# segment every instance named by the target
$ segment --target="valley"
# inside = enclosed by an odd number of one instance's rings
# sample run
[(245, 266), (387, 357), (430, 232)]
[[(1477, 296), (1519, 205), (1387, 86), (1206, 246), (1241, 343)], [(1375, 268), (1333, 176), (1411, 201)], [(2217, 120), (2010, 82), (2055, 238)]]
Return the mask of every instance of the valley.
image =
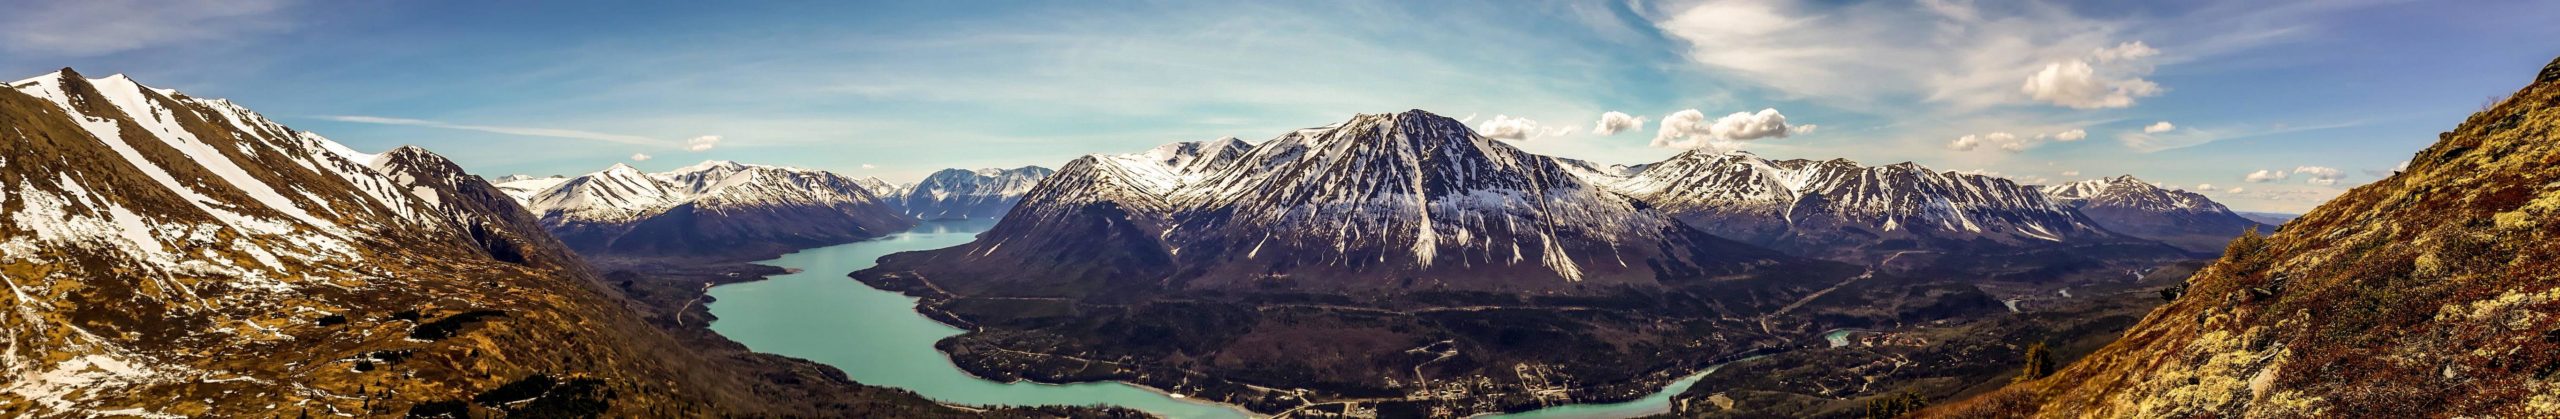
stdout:
[(2245, 418), (2560, 418), (2560, 58), (2560, 2), (2245, 2), (1684, 0), (1189, 2), (1134, 1), (852, 2), (434, 2), (13, 0), (0, 7), (0, 75), (0, 124), (0, 418), (918, 418), (1072, 419)]
[[(926, 315), (969, 331), (938, 344), (962, 369), (987, 378), (1061, 383), (1121, 381), (1241, 406), (1266, 414), (1373, 414), (1385, 417), (1465, 416), (1640, 399), (1712, 365), (1819, 345), (1823, 331), (1845, 328), (1973, 334), (2010, 329), (1986, 324), (2011, 315), (2013, 304), (2067, 322), (2108, 310), (2072, 308), (2069, 287), (2135, 296), (2166, 285), (2130, 279), (2126, 272), (2158, 271), (2190, 256), (2156, 242), (2114, 235), (2090, 220), (2068, 221), (2096, 238), (2045, 245), (2035, 238), (2001, 244), (1935, 239), (1909, 241), (1922, 248), (1799, 257), (1723, 240), (1625, 199), (1624, 184), (1680, 184), (1663, 177), (1689, 170), (1656, 163), (1637, 175), (1590, 174), (1481, 140), (1442, 116), (1416, 111), (1364, 116), (1325, 128), (1302, 130), (1258, 144), (1231, 140), (1167, 145), (1145, 153), (1089, 156), (1070, 164), (1029, 192), (1014, 212), (968, 245), (884, 257), (880, 266), (852, 275), (866, 284), (915, 296)], [(1240, 223), (1296, 223), (1313, 216), (1379, 225), (1309, 237), (1222, 234)], [(2016, 191), (2015, 205), (2079, 217), (2035, 189), (1898, 165), (1872, 173), (1915, 174)], [(2017, 335), (1986, 335), (1951, 363), (1986, 372), (2011, 367)], [(1981, 226), (1990, 213), (1886, 213), (1858, 221), (1887, 225)], [(1568, 212), (1494, 197), (1538, 194), (1509, 188), (1547, 188), (1549, 196), (1599, 193)], [(2066, 338), (2106, 339), (2115, 328), (2076, 328)], [(1499, 245), (1511, 237), (1545, 240), (1543, 251)], [(2145, 309), (2152, 300), (2119, 298), (2114, 312)], [(1964, 195), (1892, 195), (1909, 203)], [(2025, 238), (2065, 230), (2020, 225)], [(1855, 226), (1787, 233), (1803, 238)], [(1564, 237), (1619, 237), (1595, 242), (1563, 241)], [(1580, 217), (1593, 216), (1623, 221), (1598, 225)], [(1630, 260), (1591, 259), (1596, 252)]]

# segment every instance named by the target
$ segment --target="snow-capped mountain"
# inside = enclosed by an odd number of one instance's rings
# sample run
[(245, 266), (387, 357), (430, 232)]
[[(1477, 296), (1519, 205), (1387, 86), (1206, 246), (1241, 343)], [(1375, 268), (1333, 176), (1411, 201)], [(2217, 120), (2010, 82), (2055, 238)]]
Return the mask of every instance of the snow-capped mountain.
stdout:
[(258, 416), (387, 414), (433, 402), (466, 399), (535, 373), (575, 376), (613, 389), (612, 412), (636, 416), (657, 407), (714, 403), (714, 388), (660, 384), (697, 382), (669, 369), (672, 342), (599, 289), (584, 267), (498, 190), (440, 157), (415, 147), (363, 154), (311, 133), (292, 130), (230, 102), (144, 86), (121, 75), (92, 79), (66, 69), (0, 88), (0, 281), (9, 289), (0, 302), (0, 409), (12, 416), (65, 417)]
[[(1005, 270), (1006, 275), (943, 275), (936, 278), (987, 278), (992, 281), (1045, 280), (1004, 286), (1003, 292), (1097, 292), (1114, 287), (1374, 289), (1441, 288), (1518, 291), (1579, 289), (1585, 285), (1646, 285), (1732, 273), (1789, 260), (1785, 255), (1703, 234), (1627, 198), (1587, 183), (1560, 162), (1482, 137), (1455, 120), (1417, 110), (1393, 114), (1360, 115), (1337, 125), (1296, 131), (1254, 146), (1233, 139), (1171, 144), (1141, 153), (1079, 157), (1033, 189), (999, 224), (975, 242), (922, 256), (949, 269), (972, 271)], [(956, 279), (941, 286), (997, 288), (990, 283), (958, 284)]]
[(601, 171), (566, 179), (522, 198), (545, 227), (578, 251), (599, 255), (654, 256), (678, 255), (723, 258), (768, 257), (800, 248), (853, 241), (892, 233), (913, 226), (913, 220), (900, 214), (853, 178), (822, 171), (718, 161), (710, 161), (665, 172), (648, 174), (620, 163)]
[(2201, 194), (2165, 188), (2129, 175), (2087, 180), (2043, 187), (2043, 193), (2055, 202), (2074, 208), (2108, 230), (2168, 243), (2196, 253), (2218, 253), (2226, 242), (2251, 228), (2258, 228), (2263, 232), (2271, 232), (2274, 228), (2246, 218)]
[[(895, 188), (896, 193), (885, 195), (905, 213), (924, 220), (989, 219), (1001, 217), (1037, 183), (1055, 172), (1051, 169), (1035, 166), (1025, 166), (1011, 169), (990, 168), (973, 170), (947, 169), (936, 172), (916, 183)], [(873, 179), (878, 185), (887, 183)]]
[(521, 203), (528, 202), (532, 196), (542, 191), (547, 190), (568, 180), (566, 176), (555, 175), (546, 177), (539, 177), (518, 174), (505, 176), (492, 180), (497, 187), (508, 195)]
[(1936, 171), (1909, 162), (1872, 167), (1845, 160), (1769, 160), (1744, 152), (1691, 151), (1652, 165), (1610, 184), (1692, 225), (1718, 235), (1799, 254), (1846, 260), (1874, 261), (1902, 250), (1954, 251), (2122, 239), (2029, 186), (1998, 177)]

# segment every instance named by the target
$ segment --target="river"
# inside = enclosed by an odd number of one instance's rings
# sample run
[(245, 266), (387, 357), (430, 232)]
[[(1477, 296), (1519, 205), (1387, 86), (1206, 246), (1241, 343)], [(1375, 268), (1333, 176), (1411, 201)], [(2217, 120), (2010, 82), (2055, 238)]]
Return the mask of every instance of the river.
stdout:
[[(798, 270), (759, 281), (716, 286), (708, 292), (716, 300), (707, 307), (719, 318), (710, 328), (754, 350), (811, 360), (841, 369), (854, 380), (871, 385), (901, 388), (944, 402), (978, 406), (1103, 405), (1126, 407), (1172, 418), (1242, 418), (1256, 416), (1233, 406), (1177, 398), (1149, 389), (1116, 382), (1055, 385), (1024, 382), (1006, 383), (977, 378), (956, 367), (933, 343), (964, 332), (916, 313), (917, 298), (873, 288), (849, 278), (846, 274), (873, 266), (878, 257), (893, 253), (963, 245), (993, 221), (926, 222), (913, 230), (880, 239), (801, 251), (759, 263)], [(1651, 397), (1624, 403), (1562, 406), (1492, 418), (1621, 418), (1666, 412), (1670, 396), (1684, 390), (1714, 367), (1675, 382)]]

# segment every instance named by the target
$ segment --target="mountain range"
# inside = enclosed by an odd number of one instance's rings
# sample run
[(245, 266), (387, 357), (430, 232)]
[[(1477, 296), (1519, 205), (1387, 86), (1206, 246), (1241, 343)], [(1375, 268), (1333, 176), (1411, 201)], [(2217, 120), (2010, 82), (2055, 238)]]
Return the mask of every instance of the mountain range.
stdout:
[(598, 172), (573, 177), (513, 175), (501, 178), (496, 185), (539, 216), (547, 228), (573, 247), (591, 256), (662, 258), (676, 256), (737, 260), (764, 259), (793, 250), (872, 238), (903, 230), (918, 221), (995, 218), (1001, 216), (1035, 183), (1053, 171), (1032, 165), (1014, 169), (942, 170), (914, 184), (898, 185), (876, 178), (852, 178), (832, 172), (714, 160), (661, 173), (644, 173), (620, 163)]
[(621, 163), (598, 172), (567, 178), (523, 178), (500, 184), (525, 204), (549, 230), (572, 248), (590, 256), (678, 256), (760, 260), (794, 250), (877, 237), (912, 227), (915, 222), (855, 179), (830, 172), (719, 161), (708, 161), (666, 172), (644, 173)]
[(891, 204), (904, 213), (921, 220), (994, 219), (1002, 216), (1042, 179), (1054, 173), (1052, 169), (1036, 166), (1026, 166), (1012, 169), (947, 169), (935, 172), (915, 183), (892, 186), (887, 182), (874, 178), (866, 180), (872, 186), (889, 192), (880, 194)]
[[(940, 250), (953, 269), (980, 273), (948, 275), (945, 285), (1004, 292), (1098, 292), (1129, 287), (1226, 288), (1547, 290), (1604, 288), (1731, 274), (1793, 258), (1703, 233), (1624, 196), (1589, 183), (1552, 160), (1477, 135), (1457, 121), (1420, 111), (1359, 116), (1338, 125), (1298, 131), (1254, 146), (1233, 139), (1173, 144), (1136, 154), (1087, 156), (1071, 162), (1034, 188), (998, 225), (970, 245)], [(971, 278), (1033, 282), (1029, 284), (960, 283)], [(986, 268), (1037, 275), (997, 275)]]
[(1910, 162), (1869, 168), (1847, 160), (1768, 160), (1745, 153), (1692, 151), (1603, 182), (1713, 234), (1802, 255), (1872, 263), (1905, 251), (1971, 252), (2123, 242), (2124, 237), (2097, 226), (2095, 222), (2051, 200), (2034, 187), (1991, 176), (1934, 171)]
[(2042, 188), (1991, 176), (1935, 171), (1910, 163), (1871, 167), (1844, 160), (1768, 160), (1745, 153), (1688, 152), (1659, 163), (1611, 167), (1531, 154), (1480, 136), (1449, 118), (1415, 111), (1361, 116), (1327, 127), (1300, 130), (1257, 144), (1231, 139), (1170, 144), (1139, 153), (1080, 157), (1032, 189), (1004, 220), (974, 244), (940, 251), (947, 278), (1035, 278), (1054, 287), (987, 284), (989, 291), (1038, 292), (1109, 289), (1103, 282), (1162, 289), (1227, 288), (1556, 290), (1614, 285), (1652, 285), (1666, 279), (1724, 275), (1795, 256), (1869, 264), (1899, 258), (1904, 265), (2019, 270), (2040, 266), (2101, 271), (2195, 256), (2155, 240), (2175, 240), (2189, 248), (2257, 226), (2199, 195), (2160, 188), (2125, 177)]

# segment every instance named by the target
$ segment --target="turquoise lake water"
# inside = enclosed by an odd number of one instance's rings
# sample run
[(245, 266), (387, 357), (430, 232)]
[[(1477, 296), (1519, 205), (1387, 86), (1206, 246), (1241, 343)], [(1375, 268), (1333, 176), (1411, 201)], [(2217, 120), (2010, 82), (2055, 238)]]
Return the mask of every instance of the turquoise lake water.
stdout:
[[(916, 298), (868, 287), (846, 275), (872, 266), (879, 257), (892, 253), (948, 247), (968, 242), (993, 221), (928, 222), (913, 230), (876, 240), (805, 250), (761, 263), (800, 270), (761, 281), (712, 287), (709, 294), (717, 300), (707, 306), (719, 319), (710, 328), (757, 351), (807, 359), (839, 368), (855, 380), (866, 384), (907, 389), (939, 401), (971, 405), (1106, 405), (1132, 408), (1176, 419), (1242, 418), (1255, 416), (1231, 406), (1181, 399), (1124, 383), (1091, 383), (1060, 385), (997, 382), (977, 378), (956, 367), (947, 356), (934, 348), (935, 341), (964, 332), (916, 313)], [(1596, 419), (1634, 417), (1667, 411), (1670, 396), (1684, 390), (1713, 368), (1668, 385), (1664, 392), (1626, 403), (1563, 406), (1496, 417), (1522, 419)]]

